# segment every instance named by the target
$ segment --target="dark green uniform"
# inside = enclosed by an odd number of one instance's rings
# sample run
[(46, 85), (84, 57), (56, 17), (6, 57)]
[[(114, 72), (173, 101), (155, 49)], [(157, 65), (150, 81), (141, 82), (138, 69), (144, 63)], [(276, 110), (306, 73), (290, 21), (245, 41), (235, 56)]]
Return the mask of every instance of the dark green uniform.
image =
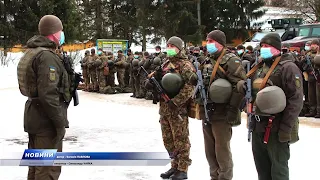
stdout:
[[(288, 162), (290, 155), (289, 142), (297, 142), (296, 136), (292, 136), (297, 130), (298, 117), (303, 105), (303, 98), (302, 75), (299, 69), (294, 62), (294, 58), (290, 52), (282, 55), (279, 63), (272, 72), (268, 80), (267, 85), (279, 86), (285, 94), (286, 98), (286, 107), (281, 113), (275, 114), (272, 123), (271, 133), (267, 144), (264, 143), (264, 137), (269, 118), (269, 116), (256, 116), (257, 120), (253, 120), (252, 148), (255, 163), (258, 174), (259, 180), (289, 180), (289, 173)], [(266, 75), (276, 57), (272, 59), (265, 60), (262, 66), (257, 70), (253, 76), (253, 82), (258, 78), (264, 78)], [(275, 33), (270, 33), (270, 35), (266, 35), (261, 41), (261, 43), (270, 43), (271, 46), (276, 46), (280, 52), (281, 48), (281, 43), (280, 36)], [(257, 93), (257, 89), (253, 89), (253, 96), (255, 99), (255, 93)], [(256, 110), (257, 113), (260, 110)]]
[[(28, 97), (28, 99), (25, 105), (24, 120), (24, 130), (29, 134), (29, 140), (28, 149), (58, 149), (58, 153), (62, 151), (62, 141), (65, 131), (65, 127), (68, 127), (67, 112), (68, 104), (65, 102), (71, 102), (70, 93), (67, 89), (71, 86), (68, 82), (68, 74), (63, 65), (60, 58), (55, 53), (56, 44), (43, 36), (36, 36), (27, 41), (27, 49), (24, 55), (21, 59), (18, 66), (18, 77), (20, 90), (22, 94)], [(28, 178), (30, 180), (57, 180), (61, 172), (61, 167), (29, 167)]]
[[(212, 180), (231, 180), (233, 177), (233, 164), (232, 155), (230, 147), (230, 141), (232, 137), (232, 126), (239, 125), (241, 122), (240, 111), (239, 109), (244, 95), (238, 92), (236, 86), (239, 81), (245, 79), (245, 71), (241, 64), (240, 58), (234, 54), (226, 50), (222, 57), (220, 65), (226, 73), (226, 74), (220, 69), (218, 69), (214, 80), (221, 78), (229, 81), (232, 86), (232, 94), (228, 103), (214, 103), (208, 98), (209, 100), (207, 108), (210, 112), (208, 113), (211, 124), (203, 125), (203, 131), (206, 157), (210, 168), (210, 175)], [(205, 65), (202, 72), (204, 77), (206, 92), (209, 92), (211, 72), (218, 58), (223, 51), (210, 55), (210, 60), (212, 64), (211, 68), (207, 68), (208, 64)], [(207, 37), (215, 40), (225, 47), (226, 38), (223, 32), (219, 31), (212, 31)], [(200, 102), (200, 118), (204, 121), (204, 109)]]

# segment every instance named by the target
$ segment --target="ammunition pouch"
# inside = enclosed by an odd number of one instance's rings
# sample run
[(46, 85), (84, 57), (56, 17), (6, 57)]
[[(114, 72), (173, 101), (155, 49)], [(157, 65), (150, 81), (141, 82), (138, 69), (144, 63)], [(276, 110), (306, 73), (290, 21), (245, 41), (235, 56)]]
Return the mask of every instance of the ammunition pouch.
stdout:
[(235, 108), (239, 109), (243, 101), (244, 97), (245, 96), (241, 93), (237, 92), (236, 93), (234, 89), (231, 95), (231, 98), (229, 104), (231, 107), (235, 107)]

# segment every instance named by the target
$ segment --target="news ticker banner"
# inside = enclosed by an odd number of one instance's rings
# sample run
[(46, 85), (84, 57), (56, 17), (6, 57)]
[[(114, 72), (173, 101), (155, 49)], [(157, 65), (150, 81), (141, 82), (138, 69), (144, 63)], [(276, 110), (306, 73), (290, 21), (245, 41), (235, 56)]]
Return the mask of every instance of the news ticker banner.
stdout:
[(168, 153), (162, 152), (58, 152), (54, 149), (27, 149), (23, 152), (19, 152), (4, 153), (0, 154), (0, 166), (165, 166), (171, 162)]

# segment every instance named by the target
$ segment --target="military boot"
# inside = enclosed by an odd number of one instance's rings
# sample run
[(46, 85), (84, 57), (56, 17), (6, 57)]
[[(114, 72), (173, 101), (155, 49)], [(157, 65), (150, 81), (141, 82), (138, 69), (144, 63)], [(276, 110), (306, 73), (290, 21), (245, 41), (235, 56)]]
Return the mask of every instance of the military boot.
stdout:
[(172, 168), (170, 169), (164, 173), (163, 173), (159, 176), (164, 179), (168, 179), (178, 170), (174, 168)]
[(181, 171), (177, 170), (171, 178), (173, 180), (181, 180), (188, 179), (187, 174), (186, 172)]
[(317, 111), (315, 116), (314, 117), (316, 118), (320, 118), (320, 108), (317, 108)]
[(306, 116), (304, 117), (313, 117), (317, 114), (316, 113), (315, 109), (310, 108), (310, 111), (304, 115)]

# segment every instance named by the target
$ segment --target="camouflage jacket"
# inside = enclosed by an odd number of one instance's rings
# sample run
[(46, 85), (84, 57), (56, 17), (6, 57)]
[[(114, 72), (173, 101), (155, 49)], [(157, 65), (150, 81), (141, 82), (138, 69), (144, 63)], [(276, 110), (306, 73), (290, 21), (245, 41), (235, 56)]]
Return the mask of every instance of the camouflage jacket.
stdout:
[(122, 57), (117, 57), (119, 58), (115, 61), (115, 65), (117, 68), (115, 69), (120, 70), (124, 70), (126, 65), (126, 60), (125, 56), (120, 56)]
[(96, 62), (99, 57), (96, 55), (91, 55), (87, 64), (88, 68), (91, 70), (95, 70), (97, 66), (96, 67)]
[(170, 58), (161, 66), (162, 68), (163, 75), (169, 72), (169, 69), (173, 68), (176, 72), (180, 74), (184, 82), (184, 84), (180, 91), (175, 97), (171, 99), (173, 102), (177, 107), (177, 109), (170, 109), (168, 105), (168, 103), (167, 105), (162, 98), (160, 101), (160, 105), (159, 114), (162, 115), (173, 115), (173, 116), (177, 115), (177, 113), (181, 115), (187, 116), (187, 106), (190, 99), (192, 95), (192, 93), (194, 89), (194, 85), (191, 84), (190, 79), (196, 77), (196, 75), (195, 70), (192, 64), (185, 56), (180, 56), (182, 57), (176, 57)]
[[(104, 68), (107, 64), (108, 59), (107, 56), (103, 55), (99, 56), (99, 59), (97, 59), (98, 64), (97, 62), (98, 67), (96, 68), (99, 70), (103, 70)], [(99, 63), (101, 65), (98, 65)]]
[(84, 68), (84, 70), (87, 69), (87, 65), (89, 61), (90, 56), (88, 55), (86, 56), (82, 59), (80, 63), (83, 70)]

